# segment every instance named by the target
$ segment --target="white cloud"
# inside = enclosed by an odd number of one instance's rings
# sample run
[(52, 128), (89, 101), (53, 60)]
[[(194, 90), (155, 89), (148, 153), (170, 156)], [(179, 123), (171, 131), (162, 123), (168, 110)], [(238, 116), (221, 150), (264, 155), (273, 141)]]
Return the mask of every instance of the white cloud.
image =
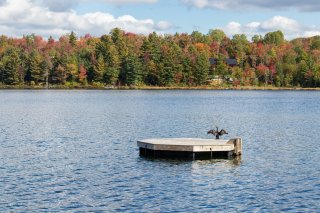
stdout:
[(304, 37), (306, 37), (319, 36), (320, 34), (320, 30), (316, 31), (305, 31), (303, 34)]
[(0, 25), (1, 33), (11, 36), (21, 36), (24, 34), (29, 34), (33, 33), (41, 35), (45, 37), (53, 36), (58, 37), (73, 30), (79, 35), (83, 35), (87, 33), (98, 36), (108, 33), (112, 28), (119, 27), (126, 31), (130, 32), (147, 34), (154, 31), (163, 32), (171, 28), (171, 24), (165, 21), (155, 22), (151, 19), (146, 19), (140, 20), (130, 15), (115, 17), (112, 14), (100, 12), (88, 13), (80, 15), (75, 10), (59, 11), (52, 11), (48, 8), (31, 0), (10, 0), (0, 6)]
[(286, 17), (280, 16), (274, 16), (272, 19), (265, 21), (260, 25), (261, 29), (268, 31), (276, 29), (278, 29), (286, 31), (290, 33), (295, 32), (299, 32), (301, 27), (298, 22), (292, 19)]
[(235, 21), (229, 23), (225, 26), (224, 31), (228, 34), (237, 34), (242, 33), (243, 29), (242, 31), (242, 25), (240, 23), (236, 22), (233, 22)]
[(320, 11), (320, 5), (318, 0), (303, 0), (305, 1), (297, 0), (236, 0), (238, 1), (232, 0), (180, 0), (185, 4), (191, 7), (203, 8), (224, 9), (228, 9), (237, 10), (245, 8), (259, 8), (278, 9), (295, 8), (301, 11)]
[(263, 35), (268, 32), (280, 30), (282, 31), (287, 39), (292, 39), (298, 37), (308, 37), (316, 35), (320, 35), (320, 28), (315, 26), (311, 27), (304, 26), (300, 24), (295, 20), (286, 17), (280, 16), (275, 16), (268, 20), (261, 22), (253, 22), (245, 24), (241, 24), (237, 22), (231, 22), (222, 28), (228, 36), (232, 37), (235, 34), (246, 34), (249, 40), (253, 35), (258, 34)]

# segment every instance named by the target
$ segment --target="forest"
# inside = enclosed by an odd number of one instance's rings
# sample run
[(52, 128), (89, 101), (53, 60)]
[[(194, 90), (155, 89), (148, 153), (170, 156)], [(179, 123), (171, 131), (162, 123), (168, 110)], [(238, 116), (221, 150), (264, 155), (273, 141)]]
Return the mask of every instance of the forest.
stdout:
[[(248, 86), (307, 87), (311, 88), (320, 86), (320, 36), (305, 38), (299, 38), (289, 41), (285, 40), (284, 35), (281, 31), (269, 32), (263, 36), (256, 35), (249, 39), (243, 34), (237, 34), (230, 38), (222, 31), (218, 29), (212, 29), (206, 34), (196, 31), (190, 34), (184, 33), (161, 35), (154, 32), (147, 35), (136, 34), (115, 28), (111, 32), (100, 37), (94, 37), (89, 34), (79, 37), (73, 32), (62, 36), (58, 39), (50, 38), (46, 39), (36, 35), (26, 35), (21, 38), (13, 38), (2, 35), (0, 39), (0, 86), (27, 86), (44, 88), (58, 86), (64, 86), (68, 88), (87, 87), (93, 86), (98, 87), (144, 86), (169, 87), (175, 86), (182, 87), (194, 87), (206, 85), (210, 85), (211, 80), (218, 77), (223, 80), (222, 86), (229, 87)], [(229, 66), (225, 63), (225, 59), (236, 59), (237, 66)], [(213, 67), (209, 61), (213, 57), (217, 62)]]

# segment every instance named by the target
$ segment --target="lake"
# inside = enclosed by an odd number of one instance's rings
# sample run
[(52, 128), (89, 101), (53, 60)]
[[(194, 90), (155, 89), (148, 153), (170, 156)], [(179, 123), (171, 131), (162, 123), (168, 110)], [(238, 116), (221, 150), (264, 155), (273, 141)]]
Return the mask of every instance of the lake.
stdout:
[[(286, 211), (297, 212), (320, 212), (320, 92), (312, 91), (92, 91), (0, 90), (0, 212), (80, 211), (105, 212), (125, 211), (132, 212), (210, 212), (222, 211), (231, 212), (237, 211), (262, 212)], [(140, 158), (136, 143), (138, 139), (161, 137), (192, 137), (211, 138), (205, 133), (216, 126), (226, 129), (229, 133), (228, 137), (242, 136), (243, 140), (243, 154), (241, 159), (228, 160), (224, 159), (198, 161), (154, 159)]]

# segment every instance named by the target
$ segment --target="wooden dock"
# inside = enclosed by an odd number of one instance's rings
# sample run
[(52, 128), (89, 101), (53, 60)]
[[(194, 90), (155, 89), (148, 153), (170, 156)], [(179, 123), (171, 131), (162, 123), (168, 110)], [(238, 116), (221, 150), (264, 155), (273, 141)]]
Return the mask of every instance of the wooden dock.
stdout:
[(181, 158), (202, 159), (225, 158), (229, 158), (233, 156), (237, 156), (242, 154), (242, 139), (238, 138), (226, 140), (190, 138), (165, 138), (161, 139), (148, 139), (136, 141), (139, 148), (140, 156), (153, 157), (166, 157)]

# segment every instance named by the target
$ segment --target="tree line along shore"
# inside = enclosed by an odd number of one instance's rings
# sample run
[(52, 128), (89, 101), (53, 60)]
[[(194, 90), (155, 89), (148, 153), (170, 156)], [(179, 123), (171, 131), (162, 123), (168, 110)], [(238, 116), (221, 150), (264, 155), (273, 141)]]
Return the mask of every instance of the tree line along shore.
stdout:
[[(20, 38), (13, 38), (2, 35), (0, 39), (0, 89), (25, 89), (36, 88), (67, 89), (71, 88), (92, 89), (274, 89), (291, 89), (316, 88), (320, 86), (320, 35), (308, 38), (297, 38), (288, 42), (281, 31), (270, 32), (263, 36), (256, 35), (249, 39), (243, 34), (237, 34), (230, 38), (221, 30), (214, 29), (205, 34), (195, 31), (190, 34), (184, 33), (177, 33), (173, 35), (161, 35), (154, 33), (143, 35), (125, 32), (118, 28), (114, 28), (111, 32), (100, 37), (94, 37), (89, 34), (79, 37), (73, 32), (62, 36), (58, 39), (51, 38), (45, 39), (34, 34), (24, 36)], [(228, 63), (228, 60), (234, 60), (233, 64)]]

